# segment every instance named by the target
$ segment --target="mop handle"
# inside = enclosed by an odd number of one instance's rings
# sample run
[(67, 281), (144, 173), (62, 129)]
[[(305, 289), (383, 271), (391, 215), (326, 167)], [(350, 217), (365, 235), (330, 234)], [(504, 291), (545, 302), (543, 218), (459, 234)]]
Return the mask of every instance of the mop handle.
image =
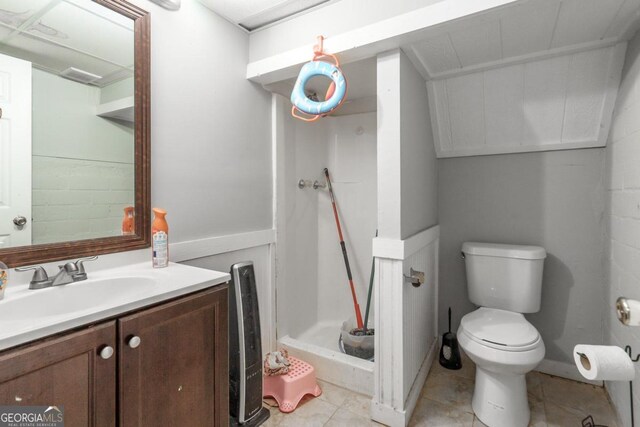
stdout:
[(328, 168), (324, 168), (324, 174), (326, 179), (328, 191), (329, 191), (333, 210), (341, 247), (345, 264), (348, 279), (352, 296), (356, 318), (357, 326), (359, 329), (363, 329), (363, 322), (361, 313), (356, 294), (349, 262), (345, 244), (339, 219), (335, 200), (329, 175)]
[[(370, 276), (368, 292), (366, 308), (365, 307), (364, 331), (366, 335), (369, 316), (371, 299), (372, 293), (373, 283), (375, 271), (375, 257), (372, 257), (372, 262)], [(378, 230), (376, 230), (375, 237), (379, 236), (378, 235)]]

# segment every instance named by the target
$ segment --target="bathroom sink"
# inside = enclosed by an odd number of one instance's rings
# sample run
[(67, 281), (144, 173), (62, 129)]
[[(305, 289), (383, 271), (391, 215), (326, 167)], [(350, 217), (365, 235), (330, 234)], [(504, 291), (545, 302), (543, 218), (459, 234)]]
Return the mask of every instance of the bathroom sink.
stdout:
[[(4, 299), (0, 301), (0, 351), (5, 349), (77, 327), (96, 323), (119, 315), (226, 282), (230, 279), (230, 274), (170, 263), (167, 268), (153, 268), (150, 262), (146, 262), (90, 271), (88, 280), (37, 290), (30, 290), (28, 282), (30, 275), (16, 276), (27, 281), (8, 285)], [(46, 267), (51, 270), (55, 265)]]
[(155, 280), (147, 277), (118, 277), (109, 279), (88, 280), (66, 285), (52, 287), (40, 290), (32, 290), (19, 298), (0, 301), (0, 325), (27, 319), (34, 320), (38, 318), (65, 315), (90, 310), (95, 310), (96, 307), (107, 306), (126, 299), (139, 297), (149, 293), (154, 288)]

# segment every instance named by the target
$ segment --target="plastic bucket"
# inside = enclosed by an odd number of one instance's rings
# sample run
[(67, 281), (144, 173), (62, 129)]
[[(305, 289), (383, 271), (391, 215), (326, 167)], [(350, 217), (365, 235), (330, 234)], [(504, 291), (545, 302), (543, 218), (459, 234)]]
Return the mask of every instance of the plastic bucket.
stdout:
[(353, 335), (349, 333), (357, 327), (354, 319), (350, 319), (342, 323), (340, 339), (341, 350), (348, 355), (368, 360), (373, 360), (374, 356), (374, 335)]

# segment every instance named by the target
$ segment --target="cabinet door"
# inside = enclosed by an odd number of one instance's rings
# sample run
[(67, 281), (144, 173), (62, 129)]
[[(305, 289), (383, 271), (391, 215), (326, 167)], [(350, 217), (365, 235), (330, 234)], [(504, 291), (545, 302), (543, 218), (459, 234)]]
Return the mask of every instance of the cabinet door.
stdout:
[(228, 363), (227, 286), (223, 284), (213, 289), (187, 297), (119, 319), (120, 359), (119, 383), (120, 387), (120, 426), (125, 427), (190, 426), (228, 426)]
[[(14, 350), (0, 353), (0, 405), (64, 406), (65, 427), (108, 426), (116, 426), (116, 358), (113, 354), (105, 360), (99, 353), (108, 346), (115, 350), (116, 342), (116, 330), (114, 321)], [(110, 353), (107, 351), (102, 353), (105, 357)]]

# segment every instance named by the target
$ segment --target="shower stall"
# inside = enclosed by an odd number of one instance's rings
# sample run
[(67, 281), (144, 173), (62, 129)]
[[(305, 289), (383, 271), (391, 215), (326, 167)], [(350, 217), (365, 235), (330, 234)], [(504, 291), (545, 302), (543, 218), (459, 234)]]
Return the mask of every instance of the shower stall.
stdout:
[[(376, 112), (369, 112), (328, 117), (314, 123), (301, 122), (290, 117), (285, 107), (281, 116), (280, 156), (276, 155), (278, 159), (278, 208), (277, 295), (277, 328), (278, 344), (315, 367), (319, 378), (371, 396), (373, 389), (373, 362), (343, 354), (339, 348), (340, 329), (344, 321), (355, 318), (355, 314), (330, 200), (322, 170), (326, 167), (330, 173), (358, 300), (364, 318), (372, 257), (372, 243), (377, 225)], [(371, 310), (368, 325), (373, 327), (375, 313)]]
[[(293, 85), (291, 80), (279, 81), (266, 87), (272, 91), (272, 129), (275, 206), (275, 333), (278, 346), (314, 366), (319, 379), (371, 396), (370, 417), (387, 425), (407, 425), (437, 351), (437, 309), (439, 228), (437, 224), (437, 165), (429, 114), (428, 94), (425, 81), (402, 51), (396, 49), (376, 57), (346, 64), (343, 69), (349, 81), (348, 99), (337, 113), (311, 123), (293, 119), (288, 95)], [(339, 342), (342, 323), (356, 318), (330, 199), (323, 174), (323, 168), (329, 168), (359, 305), (363, 315), (366, 309), (372, 258), (376, 268), (368, 327), (375, 329), (375, 359), (369, 361), (340, 352)], [(316, 93), (323, 94), (322, 88), (313, 88)]]

